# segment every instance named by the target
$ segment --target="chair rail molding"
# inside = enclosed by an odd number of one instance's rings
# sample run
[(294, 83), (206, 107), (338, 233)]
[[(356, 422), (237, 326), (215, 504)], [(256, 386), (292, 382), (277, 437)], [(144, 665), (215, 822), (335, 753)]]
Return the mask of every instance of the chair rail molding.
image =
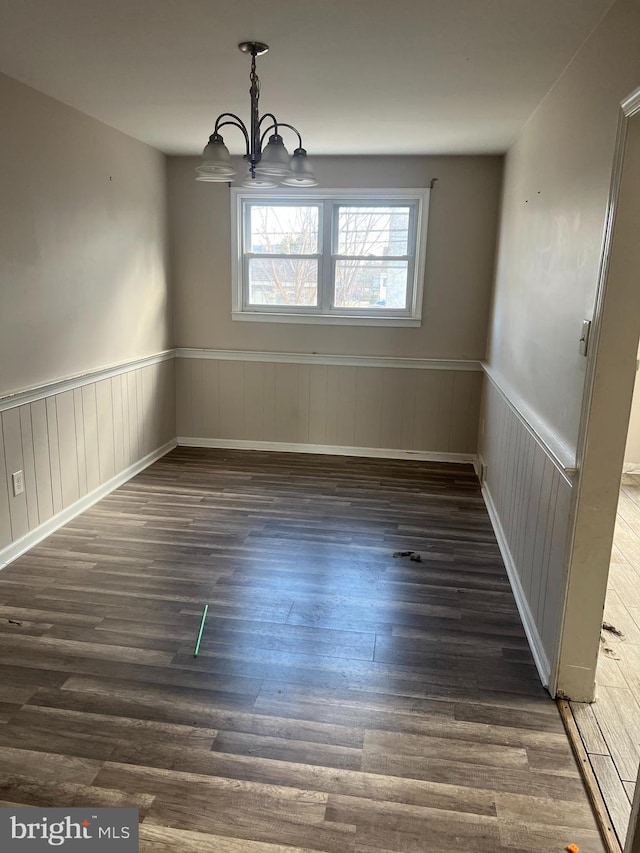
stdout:
[(378, 356), (356, 356), (314, 353), (273, 352), (265, 351), (221, 350), (214, 349), (178, 347), (175, 352), (178, 358), (227, 361), (332, 365), (341, 366), (397, 368), (409, 369), (483, 372), (482, 364), (479, 360), (464, 359), (413, 358)]
[(0, 396), (0, 412), (71, 390), (135, 370), (174, 359), (176, 353), (175, 349), (169, 349), (151, 355), (128, 360), (104, 367), (36, 385)]
[(544, 424), (535, 415), (530, 408), (516, 392), (484, 361), (483, 368), (488, 379), (497, 390), (524, 427), (552, 462), (568, 485), (573, 486), (575, 477), (577, 473), (577, 466), (575, 454)]

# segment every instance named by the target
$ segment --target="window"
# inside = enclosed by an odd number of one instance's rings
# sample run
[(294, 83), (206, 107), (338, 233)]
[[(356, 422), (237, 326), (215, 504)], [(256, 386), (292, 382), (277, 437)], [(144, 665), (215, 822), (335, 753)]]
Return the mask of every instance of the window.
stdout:
[(420, 325), (429, 190), (300, 190), (293, 194), (285, 189), (260, 192), (232, 189), (234, 319), (291, 322), (385, 325)]

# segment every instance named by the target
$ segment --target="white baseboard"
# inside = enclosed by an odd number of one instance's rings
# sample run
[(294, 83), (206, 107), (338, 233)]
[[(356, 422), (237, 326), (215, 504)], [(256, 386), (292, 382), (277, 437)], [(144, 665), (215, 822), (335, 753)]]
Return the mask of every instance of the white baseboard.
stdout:
[(165, 455), (176, 447), (176, 440), (174, 439), (144, 457), (54, 516), (50, 519), (11, 544), (0, 550), (0, 570), (8, 564), (20, 556), (104, 497)]
[(479, 481), (481, 485), (483, 485), (484, 479), (483, 473), (486, 469), (486, 464), (484, 459), (480, 453), (478, 453), (475, 458), (473, 464), (474, 470)]
[(629, 463), (625, 462), (623, 466), (623, 473), (627, 474), (635, 474), (640, 473), (640, 463)]
[(545, 688), (549, 688), (551, 668), (539, 633), (524, 593), (513, 557), (510, 551), (498, 514), (485, 481), (482, 485), (482, 492), (506, 569), (516, 603), (539, 676)]
[(473, 464), (476, 458), (475, 454), (452, 453), (359, 447), (261, 441), (228, 439), (219, 439), (179, 436), (176, 443), (180, 446), (227, 449), (252, 450), (333, 455), (338, 455), (398, 459), (411, 459), (421, 461), (433, 461), (455, 463), (466, 463)]

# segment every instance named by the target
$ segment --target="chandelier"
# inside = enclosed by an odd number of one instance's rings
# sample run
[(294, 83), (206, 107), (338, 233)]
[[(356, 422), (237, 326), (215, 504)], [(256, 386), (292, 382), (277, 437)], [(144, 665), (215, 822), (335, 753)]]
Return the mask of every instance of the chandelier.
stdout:
[[(251, 55), (250, 90), (251, 110), (250, 128), (234, 113), (221, 113), (216, 120), (214, 130), (203, 152), (202, 164), (196, 169), (197, 181), (220, 182), (230, 182), (237, 173), (231, 162), (230, 153), (219, 132), (221, 128), (228, 125), (238, 128), (244, 136), (246, 145), (245, 159), (249, 164), (248, 173), (241, 186), (259, 189), (275, 187), (278, 183), (295, 187), (310, 187), (318, 184), (298, 130), (290, 124), (279, 122), (272, 113), (259, 114), (260, 81), (256, 71), (256, 57), (268, 52), (268, 45), (258, 42), (243, 42), (238, 45), (240, 51)], [(279, 130), (284, 127), (296, 134), (298, 141), (298, 146), (290, 157)], [(267, 144), (263, 148), (264, 140), (270, 134)]]

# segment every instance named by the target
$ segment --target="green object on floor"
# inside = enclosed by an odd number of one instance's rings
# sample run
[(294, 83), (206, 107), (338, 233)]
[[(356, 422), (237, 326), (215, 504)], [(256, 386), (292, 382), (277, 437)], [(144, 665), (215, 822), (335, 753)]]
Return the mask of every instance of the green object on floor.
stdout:
[(203, 612), (200, 627), (197, 639), (194, 650), (194, 657), (197, 657), (199, 650), (203, 633), (206, 619), (208, 611), (208, 604), (205, 604)]

